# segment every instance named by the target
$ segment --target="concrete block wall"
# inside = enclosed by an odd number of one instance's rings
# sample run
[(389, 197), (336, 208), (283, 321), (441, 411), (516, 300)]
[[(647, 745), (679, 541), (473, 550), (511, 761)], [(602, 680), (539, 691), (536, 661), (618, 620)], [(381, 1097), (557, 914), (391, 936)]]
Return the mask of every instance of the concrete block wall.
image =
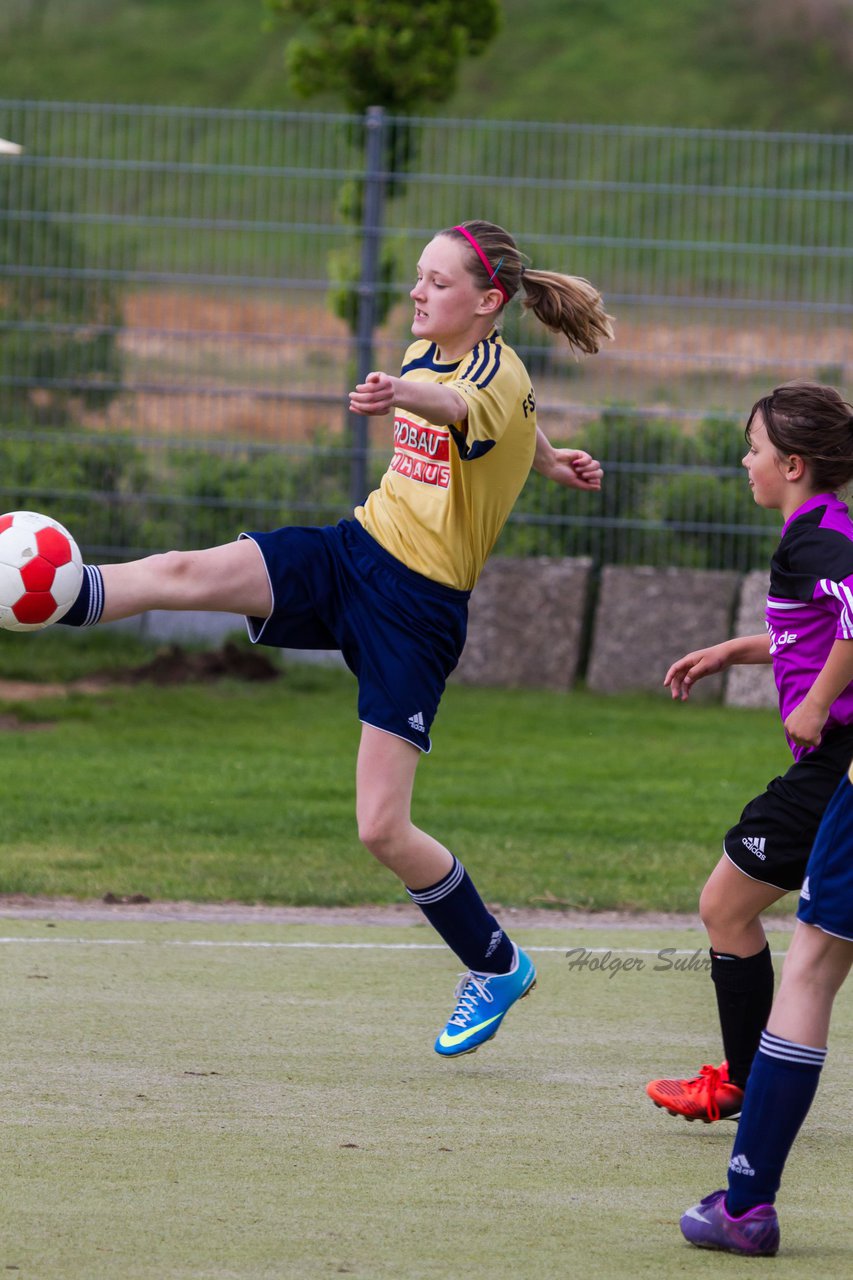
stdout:
[(497, 558), (487, 563), (470, 601), (467, 644), (453, 678), (467, 684), (536, 687), (566, 692), (573, 687), (579, 673), (589, 608), (592, 571), (591, 559), (538, 557), (521, 559)]
[[(730, 669), (726, 674), (725, 687), (725, 701), (727, 705), (743, 707), (774, 708), (778, 705), (776, 688), (771, 668), (766, 665), (739, 665)], [(736, 636), (764, 633), (765, 601), (769, 584), (768, 572), (761, 570), (747, 574), (742, 581), (738, 606), (732, 634)]]
[[(740, 576), (733, 572), (689, 570), (670, 568), (607, 566), (602, 571), (587, 678), (588, 686), (596, 692), (613, 693), (634, 690), (663, 691), (663, 679), (671, 663), (688, 652), (729, 637)], [(695, 696), (701, 699), (721, 698), (723, 676), (712, 676), (696, 685)]]
[[(767, 574), (646, 567), (605, 566), (597, 583), (591, 561), (586, 558), (498, 558), (489, 561), (471, 598), (467, 645), (452, 680), (467, 684), (541, 688), (566, 693), (582, 678), (596, 692), (654, 691), (669, 697), (662, 682), (670, 664), (684, 654), (733, 635), (763, 632)], [(192, 641), (219, 644), (228, 633), (243, 630), (243, 620), (236, 615), (155, 612), (116, 625), (162, 642)], [(698, 699), (723, 699), (729, 706), (776, 707), (776, 694), (770, 666), (739, 667), (700, 682), (692, 696)], [(288, 651), (293, 660), (344, 664), (339, 652)]]

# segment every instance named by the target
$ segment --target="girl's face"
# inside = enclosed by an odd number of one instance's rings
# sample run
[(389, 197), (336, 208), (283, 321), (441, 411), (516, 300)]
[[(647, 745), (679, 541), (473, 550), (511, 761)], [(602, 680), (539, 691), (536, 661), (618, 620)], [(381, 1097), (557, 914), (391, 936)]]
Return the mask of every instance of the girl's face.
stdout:
[(414, 305), (414, 315), (411, 329), (415, 337), (435, 342), (442, 357), (448, 360), (462, 356), (489, 332), (500, 309), (501, 297), (499, 290), (480, 290), (465, 265), (465, 252), (462, 242), (447, 236), (437, 236), (424, 248), (417, 266), (417, 282), (410, 292)]
[(741, 461), (748, 473), (749, 484), (757, 504), (768, 509), (783, 509), (787, 504), (791, 487), (786, 478), (786, 464), (788, 460), (780, 453), (768, 438), (766, 424), (759, 411), (752, 420), (749, 439), (749, 449)]

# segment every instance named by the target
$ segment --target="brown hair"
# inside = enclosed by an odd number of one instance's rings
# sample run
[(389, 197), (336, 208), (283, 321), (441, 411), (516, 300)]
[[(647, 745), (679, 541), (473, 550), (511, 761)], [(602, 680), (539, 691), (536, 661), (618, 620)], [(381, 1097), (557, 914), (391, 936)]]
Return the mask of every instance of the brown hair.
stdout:
[(491, 274), (466, 237), (455, 227), (439, 231), (439, 235), (460, 239), (464, 247), (467, 269), (481, 288), (498, 287), (509, 302), (521, 288), (523, 292), (522, 304), (553, 332), (563, 333), (573, 349), (589, 354), (597, 353), (603, 340), (613, 338), (612, 318), (606, 313), (600, 293), (590, 282), (580, 277), (526, 268), (512, 235), (496, 224), (479, 220), (471, 220), (460, 224), (476, 241), (493, 270)]
[(778, 387), (755, 403), (748, 418), (745, 434), (748, 442), (754, 418), (760, 413), (766, 426), (768, 440), (783, 455), (798, 455), (808, 466), (814, 482), (820, 490), (833, 492), (849, 483), (853, 476), (853, 408), (834, 387), (802, 381), (794, 381)]

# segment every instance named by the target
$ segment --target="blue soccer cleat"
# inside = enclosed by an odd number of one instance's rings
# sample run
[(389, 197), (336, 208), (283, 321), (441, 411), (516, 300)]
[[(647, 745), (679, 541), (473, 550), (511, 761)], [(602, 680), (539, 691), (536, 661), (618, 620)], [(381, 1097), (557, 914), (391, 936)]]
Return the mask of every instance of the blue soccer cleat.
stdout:
[(680, 1226), (686, 1240), (697, 1247), (753, 1256), (774, 1256), (778, 1251), (780, 1240), (778, 1217), (772, 1204), (759, 1204), (737, 1219), (730, 1216), (725, 1205), (725, 1190), (719, 1190), (706, 1197), (698, 1204), (687, 1210), (681, 1217)]
[(435, 1051), (442, 1056), (453, 1057), (472, 1052), (495, 1035), (508, 1011), (515, 1002), (528, 994), (535, 984), (536, 972), (530, 958), (516, 946), (514, 967), (506, 974), (489, 976), (470, 972), (463, 974), (455, 992), (456, 1006), (445, 1028), (435, 1042)]

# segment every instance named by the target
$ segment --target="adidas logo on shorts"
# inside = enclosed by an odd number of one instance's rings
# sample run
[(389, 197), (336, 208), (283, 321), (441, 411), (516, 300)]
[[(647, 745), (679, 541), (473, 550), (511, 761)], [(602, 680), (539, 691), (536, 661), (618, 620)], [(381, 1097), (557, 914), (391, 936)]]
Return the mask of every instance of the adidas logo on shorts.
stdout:
[(416, 731), (420, 733), (425, 733), (425, 727), (422, 713), (419, 712), (408, 718), (408, 725)]
[(802, 886), (800, 896), (802, 900), (808, 902), (810, 899), (809, 877), (807, 875)]
[(754, 837), (743, 837), (742, 842), (749, 852), (753, 854), (761, 860), (766, 860), (765, 848), (766, 840), (764, 837), (752, 838)]

